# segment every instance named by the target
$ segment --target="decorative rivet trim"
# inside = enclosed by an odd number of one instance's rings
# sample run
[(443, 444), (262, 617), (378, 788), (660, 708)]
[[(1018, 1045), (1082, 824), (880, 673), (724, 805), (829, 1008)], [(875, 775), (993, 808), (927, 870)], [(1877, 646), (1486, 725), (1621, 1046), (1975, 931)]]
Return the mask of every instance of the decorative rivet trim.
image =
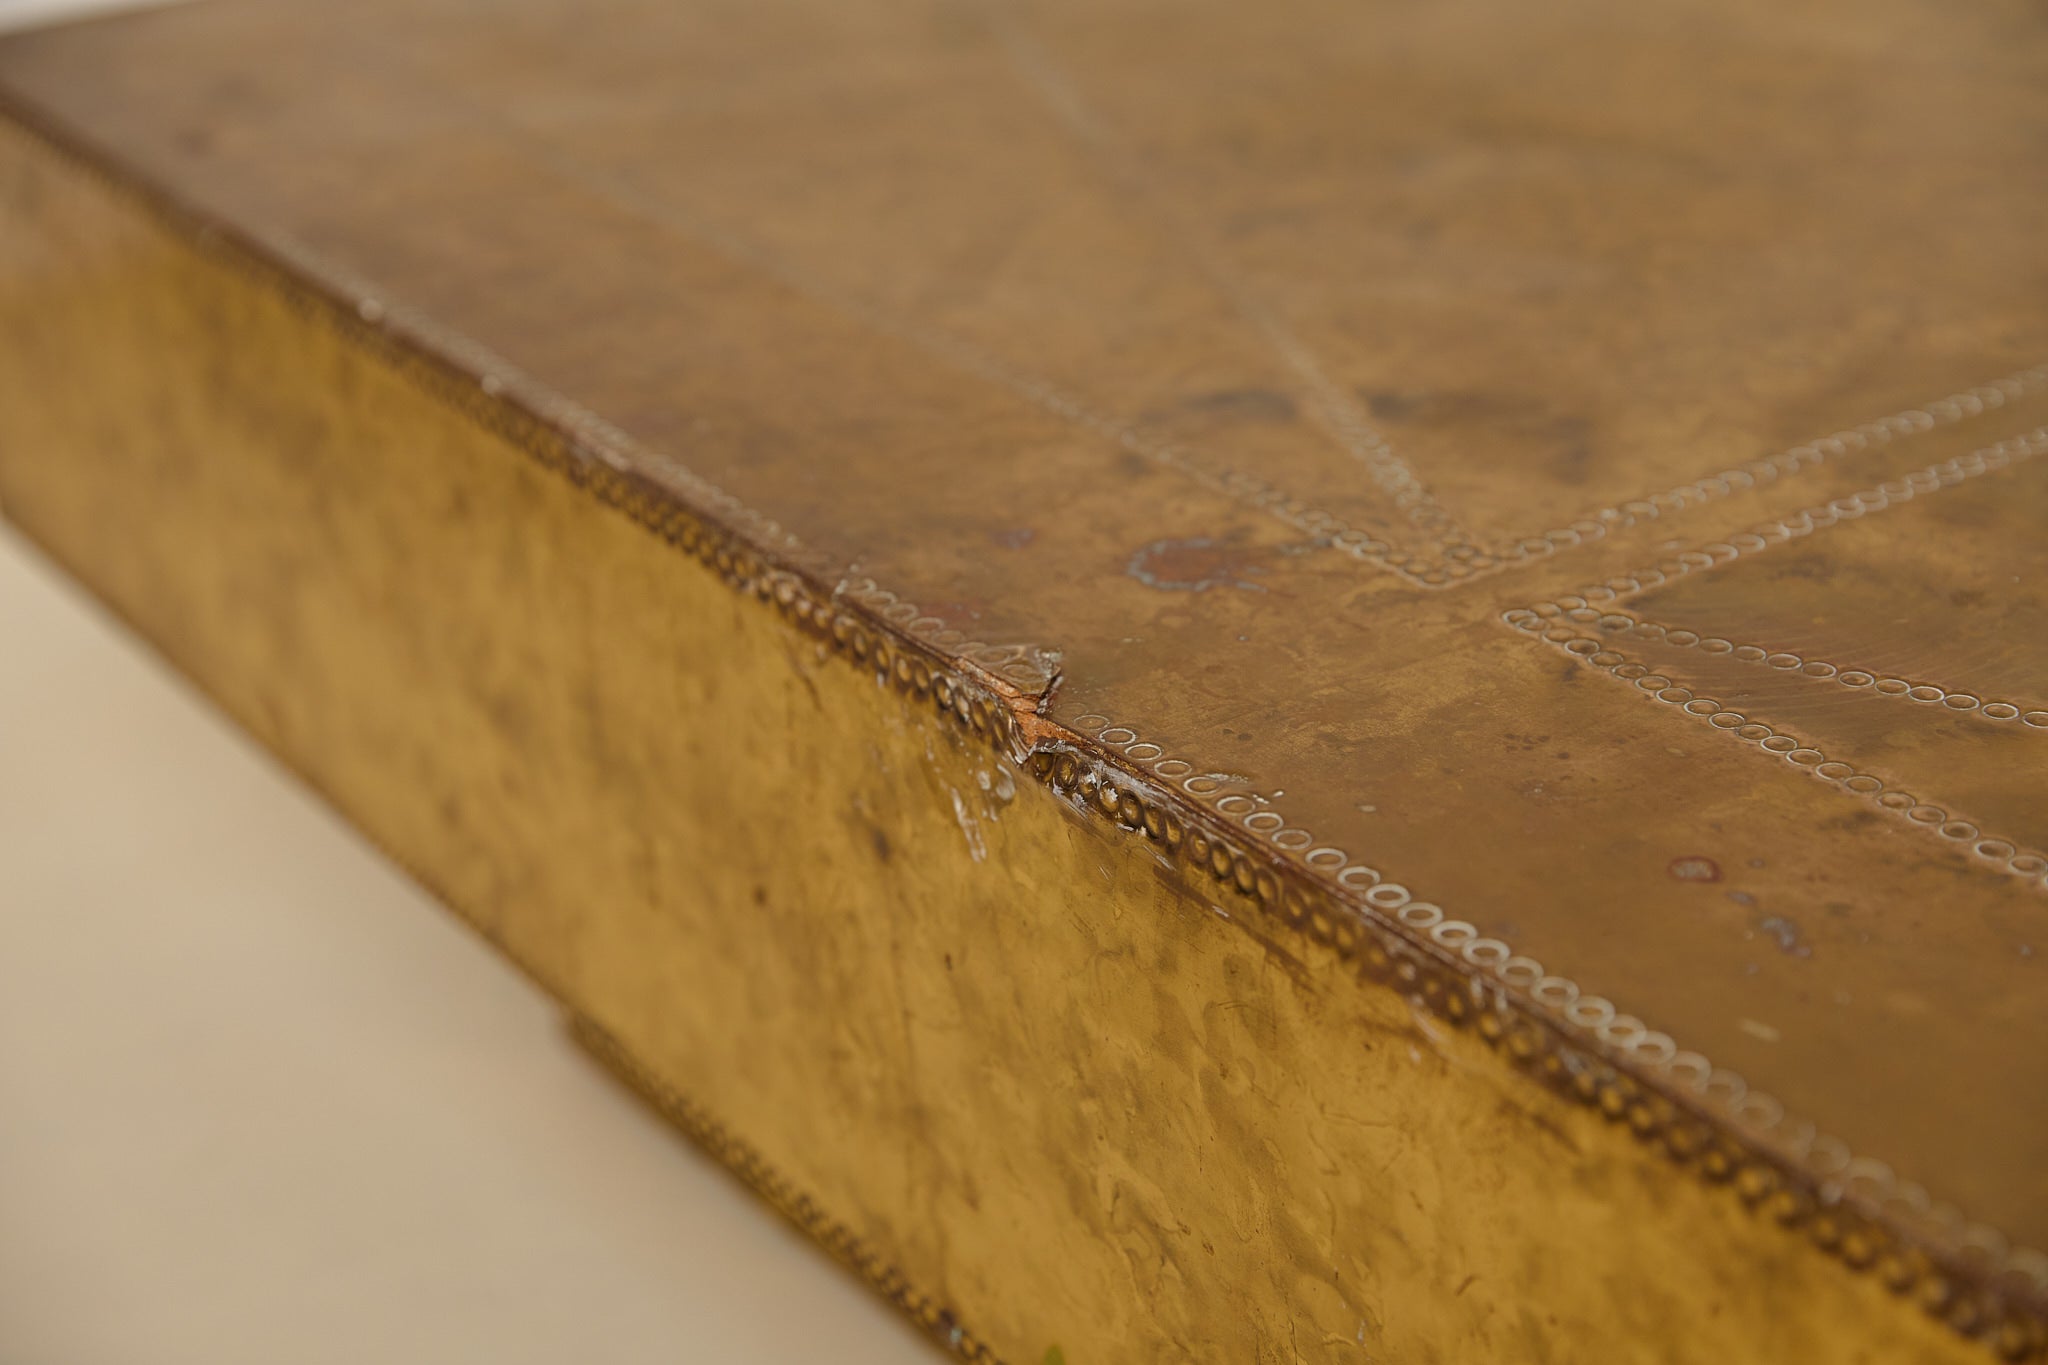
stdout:
[(936, 1298), (915, 1288), (901, 1270), (842, 1222), (826, 1213), (815, 1200), (702, 1105), (674, 1089), (635, 1059), (618, 1040), (586, 1016), (573, 1016), (570, 1028), (579, 1043), (711, 1157), (722, 1164), (776, 1212), (819, 1245), (922, 1328), (937, 1345), (960, 1360), (979, 1365), (1003, 1365), (990, 1346), (964, 1327), (955, 1311)]

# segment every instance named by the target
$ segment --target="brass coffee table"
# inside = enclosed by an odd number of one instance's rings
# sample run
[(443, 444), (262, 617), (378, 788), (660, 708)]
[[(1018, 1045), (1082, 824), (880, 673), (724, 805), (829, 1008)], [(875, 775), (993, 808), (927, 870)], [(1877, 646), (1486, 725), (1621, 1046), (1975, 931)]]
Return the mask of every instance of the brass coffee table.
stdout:
[(2040, 529), (2048, 503), (2048, 19), (2028, 6), (1500, 4), (710, 3), (213, 0), (0, 42), (0, 494), (8, 513), (427, 885), (566, 1003), (589, 1045), (776, 1205), (966, 1359), (1041, 1362), (2037, 1359), (2048, 1344), (2042, 1037), (2048, 1036), (2048, 581)]

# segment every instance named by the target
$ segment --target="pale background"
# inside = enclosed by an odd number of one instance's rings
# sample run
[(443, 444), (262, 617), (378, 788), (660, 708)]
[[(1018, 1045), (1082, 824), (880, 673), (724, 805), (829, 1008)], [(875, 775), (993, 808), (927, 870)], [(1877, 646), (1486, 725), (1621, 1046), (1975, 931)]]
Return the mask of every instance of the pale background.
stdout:
[[(364, 1365), (368, 1362), (732, 1362), (736, 1365), (917, 1365), (937, 1357), (907, 1325), (633, 1099), (568, 1041), (556, 1009), (0, 522), (0, 1365)], [(0, 0), (0, 24), (110, 6), (69, 0)]]

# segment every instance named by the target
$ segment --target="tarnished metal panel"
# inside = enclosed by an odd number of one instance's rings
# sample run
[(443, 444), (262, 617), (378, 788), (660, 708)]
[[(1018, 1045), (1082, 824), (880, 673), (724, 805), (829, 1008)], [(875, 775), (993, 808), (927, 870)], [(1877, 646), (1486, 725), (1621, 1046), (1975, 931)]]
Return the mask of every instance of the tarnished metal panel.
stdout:
[(963, 1351), (1036, 1358), (1570, 1358), (1597, 1332), (1654, 1359), (2041, 1351), (2048, 1229), (2040, 1095), (2048, 686), (2039, 517), (2048, 506), (2048, 273), (2040, 238), (2048, 31), (2029, 9), (1295, 6), (303, 4), (224, 0), (0, 43), (0, 85), (17, 117), (0, 162), (0, 307), (7, 319), (0, 495), (17, 518), (589, 1021), (590, 1035), (727, 1154)]

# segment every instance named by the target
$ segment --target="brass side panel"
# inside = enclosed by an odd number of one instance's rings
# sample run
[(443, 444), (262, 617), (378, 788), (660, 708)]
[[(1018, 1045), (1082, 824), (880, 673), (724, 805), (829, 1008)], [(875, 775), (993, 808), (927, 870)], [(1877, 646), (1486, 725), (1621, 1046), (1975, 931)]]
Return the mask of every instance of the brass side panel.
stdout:
[(1628, 1130), (1508, 1065), (1479, 1035), (1190, 869), (1185, 849), (1151, 841), (1054, 786), (913, 689), (895, 686), (705, 566), (478, 420), (446, 374), (372, 350), (343, 315), (251, 268), (233, 245), (192, 243), (17, 132), (0, 137), (0, 371), (37, 401), (0, 403), (0, 500), (15, 519), (407, 866), (657, 1080), (690, 1095), (754, 1145), (760, 1162), (900, 1268), (942, 1336), (1019, 1365), (1181, 1361), (1782, 1361), (1977, 1360), (1981, 1350)]

